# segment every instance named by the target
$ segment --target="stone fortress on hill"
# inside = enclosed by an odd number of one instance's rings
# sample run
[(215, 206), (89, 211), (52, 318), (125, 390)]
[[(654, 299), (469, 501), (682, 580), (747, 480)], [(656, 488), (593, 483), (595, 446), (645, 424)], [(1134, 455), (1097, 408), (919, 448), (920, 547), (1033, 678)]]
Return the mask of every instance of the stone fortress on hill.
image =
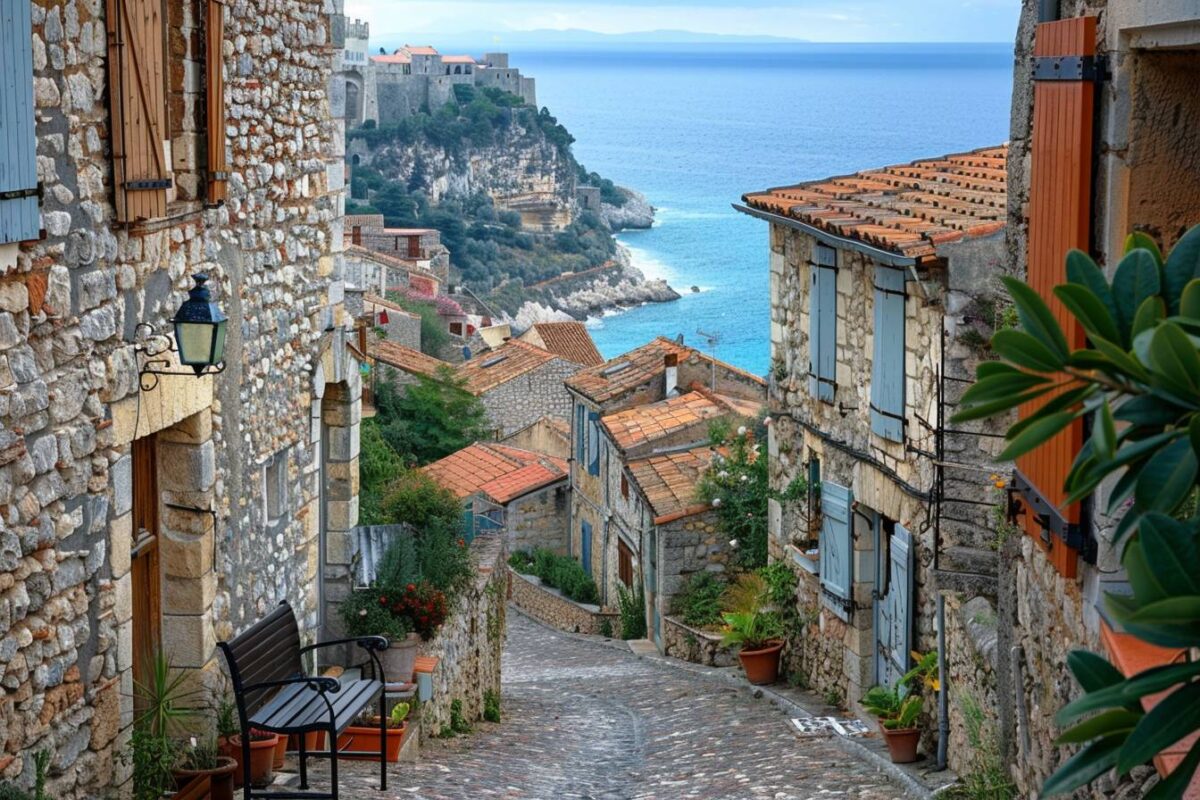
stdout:
[(389, 54), (370, 54), (368, 22), (347, 19), (343, 13), (344, 0), (335, 0), (334, 24), (343, 26), (342, 36), (334, 35), (335, 46), (342, 40), (341, 54), (335, 60), (331, 90), (335, 108), (344, 108), (344, 118), (348, 126), (357, 126), (370, 119), (380, 123), (394, 122), (422, 111), (440, 108), (452, 99), (455, 85), (462, 84), (497, 88), (521, 97), (527, 105), (537, 106), (535, 79), (521, 75), (520, 70), (510, 67), (508, 53), (487, 53), (480, 59), (467, 55), (443, 55), (431, 46), (406, 45)]

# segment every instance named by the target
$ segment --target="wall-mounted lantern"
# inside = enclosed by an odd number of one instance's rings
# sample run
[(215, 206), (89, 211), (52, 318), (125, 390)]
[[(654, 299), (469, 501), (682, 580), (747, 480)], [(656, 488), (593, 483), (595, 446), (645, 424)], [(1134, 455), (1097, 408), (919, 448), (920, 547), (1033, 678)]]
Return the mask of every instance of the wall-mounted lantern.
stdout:
[[(145, 345), (138, 345), (138, 351), (149, 358), (139, 370), (139, 382), (143, 391), (152, 391), (157, 385), (159, 375), (193, 375), (197, 377), (216, 374), (225, 371), (224, 352), (227, 330), (227, 317), (212, 299), (206, 284), (209, 278), (208, 274), (200, 273), (193, 276), (196, 285), (189, 290), (189, 298), (180, 307), (172, 320), (175, 336), (175, 344), (164, 349), (153, 349)], [(153, 358), (167, 351), (178, 352), (180, 364), (191, 368), (190, 372), (169, 370), (170, 360)], [(147, 327), (151, 337), (158, 335), (156, 329), (147, 323), (139, 323), (138, 328)]]

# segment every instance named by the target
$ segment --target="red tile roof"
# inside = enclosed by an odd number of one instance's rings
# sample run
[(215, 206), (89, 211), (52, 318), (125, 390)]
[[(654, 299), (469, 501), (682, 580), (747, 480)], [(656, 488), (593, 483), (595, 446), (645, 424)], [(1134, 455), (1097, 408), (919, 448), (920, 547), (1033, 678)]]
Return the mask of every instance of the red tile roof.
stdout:
[(386, 340), (381, 340), (368, 343), (368, 355), (378, 361), (408, 373), (430, 377), (434, 376), (440, 367), (451, 365), (438, 359), (411, 348)]
[(465, 388), (470, 392), (478, 396), (500, 385), (530, 372), (557, 358), (555, 354), (518, 340), (511, 340), (498, 348), (479, 355), (459, 367), (458, 374), (467, 380)]
[(398, 304), (387, 299), (371, 293), (365, 293), (363, 299), (364, 305), (364, 309), (373, 311), (379, 309), (386, 309), (390, 312), (416, 319), (420, 318), (418, 314), (408, 311)]
[(707, 511), (711, 507), (697, 499), (697, 487), (704, 472), (711, 463), (715, 451), (709, 446), (632, 461), (628, 466), (631, 477), (648, 504), (654, 516), (654, 524), (661, 524)]
[(938, 245), (1002, 231), (1006, 221), (1006, 170), (1007, 144), (965, 153), (859, 172), (851, 175), (810, 182), (745, 195), (742, 200), (752, 208), (786, 216), (842, 238), (851, 239), (910, 258), (919, 259), (935, 256)]
[(444, 55), (441, 61), (445, 64), (447, 63), (451, 64), (458, 63), (475, 64), (477, 63), (475, 58), (469, 55)]
[(536, 323), (521, 338), (573, 362), (586, 366), (594, 366), (605, 362), (594, 343), (586, 327), (582, 322), (572, 321), (559, 322)]
[(402, 51), (407, 53), (410, 55), (420, 55), (427, 56), (438, 55), (438, 51), (433, 46), (414, 46), (406, 44), (401, 49)]
[(371, 61), (378, 63), (391, 64), (411, 64), (411, 57), (404, 53), (398, 51), (392, 54), (375, 55), (371, 57)]
[(602, 417), (602, 423), (618, 447), (623, 451), (664, 437), (723, 415), (728, 409), (698, 391), (661, 401), (633, 407)]
[[(697, 350), (662, 336), (645, 345), (601, 364), (581, 370), (565, 382), (568, 387), (596, 403), (603, 403), (637, 389), (665, 373), (664, 357), (669, 354), (678, 355), (681, 364), (692, 357), (710, 363), (714, 360)], [(763, 386), (765, 395), (766, 381), (718, 360), (720, 368), (740, 375)]]
[(481, 492), (497, 503), (504, 504), (535, 490), (567, 478), (568, 465), (565, 460), (543, 454), (493, 443), (476, 443), (421, 469), (461, 499)]

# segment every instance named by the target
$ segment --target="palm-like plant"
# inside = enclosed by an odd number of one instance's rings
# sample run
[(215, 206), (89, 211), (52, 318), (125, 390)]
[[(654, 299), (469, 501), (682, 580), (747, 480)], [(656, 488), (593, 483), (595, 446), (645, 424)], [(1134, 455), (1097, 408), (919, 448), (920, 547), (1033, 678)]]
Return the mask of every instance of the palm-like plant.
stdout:
[(869, 690), (861, 702), (866, 711), (877, 717), (881, 725), (888, 730), (903, 730), (913, 728), (923, 708), (923, 697), (918, 694), (906, 694), (903, 684), (899, 683), (894, 687), (876, 686)]
[[(1069, 504), (1092, 495), (1104, 480), (1115, 477), (1105, 512), (1118, 521), (1115, 538), (1132, 588), (1132, 597), (1108, 596), (1107, 609), (1126, 631), (1147, 642), (1173, 648), (1200, 648), (1200, 515), (1195, 508), (1200, 474), (1200, 226), (1189, 231), (1165, 259), (1151, 239), (1133, 233), (1111, 283), (1088, 255), (1074, 250), (1065, 258), (1068, 283), (1054, 288), (1054, 294), (1084, 330), (1092, 347), (1072, 350), (1052, 311), (1033, 289), (1018, 280), (1004, 279), (1020, 317), (1021, 329), (997, 332), (991, 346), (1004, 360), (979, 366), (976, 383), (965, 393), (955, 421), (989, 418), (1031, 401), (1043, 401), (1038, 410), (1009, 428), (1003, 459), (1015, 458), (1037, 448), (1082, 416), (1092, 418), (1092, 434), (1078, 454), (1065, 481)], [(1200, 728), (1200, 662), (1156, 667), (1128, 678), (1099, 655), (1076, 650), (1067, 663), (1085, 694), (1059, 711), (1057, 720), (1068, 728), (1058, 741), (1084, 747), (1046, 781), (1045, 794), (1066, 793), (1090, 782), (1113, 768), (1123, 775)], [(1146, 800), (1181, 798), (1200, 762), (1200, 741), (1177, 768), (1148, 792)], [(1144, 711), (1140, 700), (1161, 692), (1170, 692), (1150, 712)]]
[(747, 611), (729, 612), (722, 615), (726, 625), (721, 644), (749, 651), (763, 649), (783, 635), (783, 626), (776, 612), (762, 609)]

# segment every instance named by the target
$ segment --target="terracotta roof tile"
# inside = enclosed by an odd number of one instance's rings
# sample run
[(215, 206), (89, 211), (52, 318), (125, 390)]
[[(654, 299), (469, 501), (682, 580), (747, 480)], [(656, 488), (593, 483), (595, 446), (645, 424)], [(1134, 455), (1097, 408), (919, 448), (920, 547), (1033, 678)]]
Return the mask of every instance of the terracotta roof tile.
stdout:
[(936, 256), (936, 246), (968, 237), (989, 235), (1003, 229), (1006, 218), (1007, 145), (884, 168), (745, 195), (742, 200), (750, 207), (793, 218), (842, 238), (853, 239), (907, 257), (918, 259)]
[(368, 355), (377, 361), (396, 368), (408, 373), (431, 377), (435, 375), (440, 367), (451, 365), (438, 359), (411, 348), (386, 340), (380, 340), (369, 343), (368, 348)]
[(479, 355), (459, 367), (458, 374), (467, 379), (466, 389), (477, 396), (536, 369), (557, 358), (555, 354), (518, 340), (511, 340), (500, 347), (490, 352)]
[[(711, 363), (712, 359), (699, 351), (662, 336), (645, 345), (601, 364), (581, 370), (566, 381), (568, 387), (594, 402), (603, 403), (637, 389), (665, 372), (664, 357), (669, 354), (676, 354), (681, 361), (695, 357)], [(763, 379), (745, 372), (724, 362), (716, 361), (723, 369), (740, 374), (766, 387)]]
[(414, 46), (406, 44), (400, 50), (410, 55), (416, 55), (429, 56), (438, 55), (438, 51), (433, 46)]
[(581, 321), (535, 323), (526, 335), (537, 338), (533, 343), (568, 360), (588, 367), (602, 364), (604, 360), (594, 343), (586, 327)]
[(602, 423), (622, 452), (722, 416), (728, 409), (699, 392), (691, 392), (680, 396), (657, 402), (633, 407), (602, 417)]
[(628, 465), (630, 476), (650, 507), (657, 525), (671, 520), (705, 512), (710, 507), (697, 499), (697, 487), (703, 473), (712, 461), (714, 450), (708, 446), (632, 461)]
[(534, 452), (492, 443), (475, 443), (421, 469), (461, 499), (481, 492), (497, 503), (505, 504), (518, 497), (567, 477), (568, 466), (566, 460)]
[(445, 64), (475, 64), (477, 63), (475, 58), (469, 55), (444, 55), (441, 61)]

